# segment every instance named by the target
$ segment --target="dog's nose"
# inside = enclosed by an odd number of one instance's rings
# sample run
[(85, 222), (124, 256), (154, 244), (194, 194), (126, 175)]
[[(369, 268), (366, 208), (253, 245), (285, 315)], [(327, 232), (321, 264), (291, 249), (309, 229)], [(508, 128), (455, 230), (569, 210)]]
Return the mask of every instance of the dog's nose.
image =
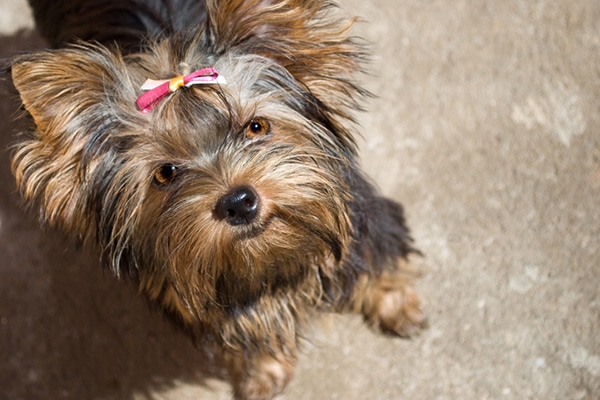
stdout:
[(260, 205), (259, 197), (253, 188), (249, 186), (240, 186), (231, 190), (218, 201), (215, 210), (215, 214), (218, 219), (226, 221), (229, 224), (234, 226), (248, 224), (254, 220), (258, 214)]

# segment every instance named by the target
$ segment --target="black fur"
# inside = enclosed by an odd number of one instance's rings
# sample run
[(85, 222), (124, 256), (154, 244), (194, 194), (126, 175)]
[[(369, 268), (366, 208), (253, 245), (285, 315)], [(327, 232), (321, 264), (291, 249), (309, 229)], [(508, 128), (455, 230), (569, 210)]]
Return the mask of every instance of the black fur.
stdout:
[(29, 0), (38, 29), (51, 46), (60, 47), (77, 39), (85, 41), (95, 41), (105, 45), (118, 44), (123, 50), (131, 52), (138, 50), (146, 37), (156, 37), (172, 35), (179, 32), (192, 32), (206, 20), (204, 1), (184, 0), (71, 0)]

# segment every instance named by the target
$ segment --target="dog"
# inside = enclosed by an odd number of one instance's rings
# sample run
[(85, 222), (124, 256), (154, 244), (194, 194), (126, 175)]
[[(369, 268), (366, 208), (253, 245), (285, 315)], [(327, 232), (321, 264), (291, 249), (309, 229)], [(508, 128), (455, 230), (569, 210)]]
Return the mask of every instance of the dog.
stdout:
[(38, 213), (43, 224), (58, 228), (74, 241), (94, 243), (111, 272), (134, 282), (151, 303), (157, 304), (200, 345), (219, 355), (227, 367), (236, 400), (270, 399), (282, 392), (291, 379), (306, 324), (322, 312), (360, 312), (371, 327), (385, 333), (410, 338), (428, 325), (413, 283), (416, 274), (408, 259), (419, 253), (407, 228), (402, 205), (381, 196), (359, 168), (355, 135), (358, 114), (368, 93), (357, 81), (369, 56), (364, 42), (350, 33), (356, 19), (344, 17), (335, 3), (325, 0), (114, 0), (99, 1), (31, 0), (38, 28), (54, 48), (16, 56), (9, 70), (27, 116), (33, 122), (15, 146), (12, 167), (23, 201)]

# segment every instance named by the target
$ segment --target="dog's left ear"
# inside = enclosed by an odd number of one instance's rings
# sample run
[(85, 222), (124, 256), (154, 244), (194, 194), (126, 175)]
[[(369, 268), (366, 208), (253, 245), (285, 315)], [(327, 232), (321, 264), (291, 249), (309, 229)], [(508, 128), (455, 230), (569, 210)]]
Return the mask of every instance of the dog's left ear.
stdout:
[(96, 167), (112, 154), (108, 150), (115, 133), (121, 131), (127, 106), (133, 110), (128, 113), (135, 115), (135, 95), (127, 79), (122, 61), (103, 48), (87, 45), (80, 45), (54, 51), (44, 51), (17, 57), (11, 67), (13, 82), (20, 95), (24, 107), (35, 123), (35, 129), (31, 135), (16, 146), (13, 161), (13, 169), (19, 189), (27, 203), (37, 206), (43, 220), (53, 226), (58, 226), (64, 231), (80, 237), (85, 236), (91, 223), (90, 213), (91, 196), (86, 189)]
[(256, 54), (270, 58), (286, 68), (297, 80), (310, 89), (321, 101), (336, 108), (338, 113), (347, 108), (360, 108), (358, 98), (367, 93), (354, 82), (355, 74), (362, 70), (361, 65), (368, 57), (364, 46), (358, 38), (351, 36), (350, 31), (356, 19), (341, 17), (334, 2), (317, 0), (207, 0), (207, 9), (209, 37), (213, 42), (216, 54), (230, 51), (249, 54)]
[(119, 56), (100, 46), (82, 44), (69, 46), (67, 49), (44, 51), (17, 57), (11, 66), (12, 81), (19, 93), (25, 108), (33, 118), (39, 135), (43, 137), (48, 134), (74, 134), (78, 127), (89, 125), (89, 119), (95, 116), (100, 120), (106, 120), (106, 116), (117, 111), (113, 105), (124, 102), (120, 99), (130, 84), (124, 82), (127, 78), (123, 61)]

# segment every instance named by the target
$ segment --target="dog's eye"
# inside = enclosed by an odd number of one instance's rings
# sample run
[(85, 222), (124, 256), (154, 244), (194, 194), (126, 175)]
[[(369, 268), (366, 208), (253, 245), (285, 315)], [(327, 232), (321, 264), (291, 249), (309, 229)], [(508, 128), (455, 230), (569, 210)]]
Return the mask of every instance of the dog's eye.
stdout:
[(154, 174), (154, 181), (156, 184), (163, 185), (170, 183), (174, 180), (178, 173), (178, 167), (172, 164), (165, 164), (155, 169)]
[(253, 118), (248, 124), (245, 129), (245, 136), (250, 139), (256, 138), (257, 137), (264, 136), (268, 135), (271, 131), (271, 124), (266, 119), (262, 118)]

